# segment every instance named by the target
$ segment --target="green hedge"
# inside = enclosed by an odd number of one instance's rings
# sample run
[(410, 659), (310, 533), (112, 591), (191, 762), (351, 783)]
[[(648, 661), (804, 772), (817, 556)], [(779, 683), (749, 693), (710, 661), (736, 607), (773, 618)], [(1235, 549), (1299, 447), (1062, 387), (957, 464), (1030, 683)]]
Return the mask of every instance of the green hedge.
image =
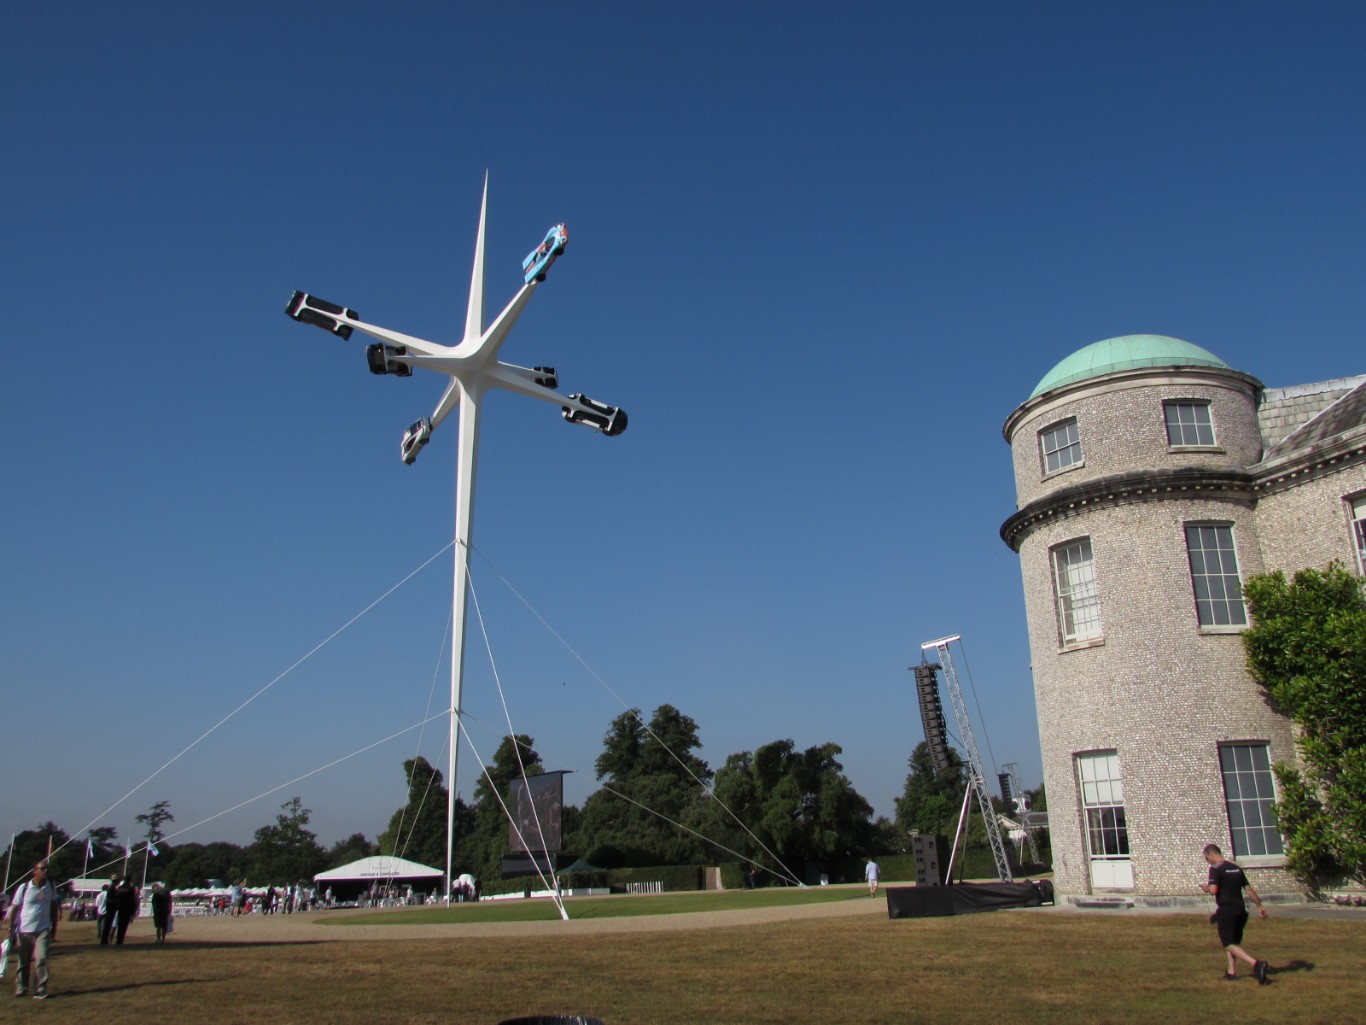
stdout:
[(876, 858), (879, 868), (881, 882), (914, 882), (916, 878), (915, 856), (904, 854), (902, 855), (884, 855)]
[[(665, 892), (701, 890), (705, 873), (701, 866), (659, 866), (643, 868), (625, 868), (558, 874), (566, 888), (604, 887), (624, 892), (629, 882), (662, 882)], [(490, 881), (482, 887), (481, 894), (488, 895), (544, 890), (544, 884), (538, 876), (532, 875)]]
[[(609, 888), (621, 893), (629, 882), (662, 882), (665, 892), (695, 891), (704, 888), (705, 870), (699, 865), (608, 869), (574, 873), (559, 873), (564, 885), (569, 888)], [(984, 847), (969, 849), (958, 857), (963, 861), (961, 877), (968, 879), (989, 879), (997, 876), (992, 850)], [(916, 875), (914, 855), (884, 855), (877, 858), (883, 883), (915, 882)], [(484, 885), (481, 892), (488, 895), (542, 890), (543, 884), (535, 875), (502, 880), (492, 880)], [(746, 888), (748, 862), (727, 862), (719, 865), (721, 884), (727, 891)], [(1049, 872), (1050, 851), (1045, 849), (1040, 852), (1044, 863), (1020, 866), (1012, 862), (1012, 874), (1018, 877)], [(773, 885), (776, 879), (767, 873), (759, 872), (758, 886)], [(955, 878), (961, 875), (955, 861)]]
[[(977, 879), (995, 879), (997, 872), (994, 856), (990, 848), (969, 848), (963, 856), (963, 866), (962, 877), (968, 880)], [(1012, 875), (1019, 876), (1042, 873), (1050, 871), (1051, 852), (1042, 849), (1039, 853), (1044, 863), (1020, 865), (1011, 858)], [(954, 875), (956, 879), (960, 874), (955, 866)], [(1008, 849), (1008, 854), (1013, 854), (1013, 850)]]
[(747, 885), (747, 875), (748, 863), (742, 862), (727, 862), (720, 865), (720, 879), (722, 888), (726, 890), (744, 889)]

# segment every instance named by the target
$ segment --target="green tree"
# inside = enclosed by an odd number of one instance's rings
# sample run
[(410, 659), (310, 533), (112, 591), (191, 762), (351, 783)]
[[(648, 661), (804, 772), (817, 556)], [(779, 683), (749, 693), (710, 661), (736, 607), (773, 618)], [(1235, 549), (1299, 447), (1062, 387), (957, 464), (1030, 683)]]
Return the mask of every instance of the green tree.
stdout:
[(1366, 596), (1362, 581), (1336, 562), (1325, 570), (1301, 569), (1289, 583), (1281, 572), (1249, 578), (1243, 592), (1255, 624), (1242, 635), (1250, 671), (1278, 708), (1296, 722), (1302, 767), (1280, 761), (1273, 767), (1282, 791), (1275, 808), (1279, 827), (1287, 839), (1287, 868), (1312, 889), (1344, 874), (1366, 882)]
[[(403, 762), (404, 773), (408, 783), (408, 797), (406, 805), (394, 813), (387, 828), (376, 840), (382, 852), (445, 870), (448, 789), (443, 785), (443, 774), (421, 756)], [(457, 801), (456, 815), (458, 824), (463, 822), (463, 803)]]
[(11, 882), (26, 878), (37, 861), (44, 859), (49, 860), (49, 878), (58, 886), (80, 875), (84, 854), (83, 845), (69, 842), (68, 834), (50, 820), (31, 830), (26, 830), (16, 834), (10, 847), (3, 854), (11, 868)]
[[(161, 826), (175, 819), (169, 810), (170, 801), (162, 800), (154, 804), (147, 813), (136, 815), (135, 820), (145, 826), (144, 838), (147, 849), (141, 853), (147, 862), (146, 877), (149, 882), (161, 879), (164, 871), (174, 857), (174, 853), (161, 843), (164, 836)], [(152, 856), (150, 850), (153, 846), (157, 847), (158, 853)]]
[(895, 802), (895, 818), (897, 827), (904, 832), (916, 831), (927, 834), (952, 836), (959, 816), (967, 781), (961, 757), (952, 748), (947, 750), (949, 766), (941, 772), (936, 771), (928, 743), (923, 741), (914, 748), (908, 762), (910, 770), (902, 794)]
[(250, 881), (257, 884), (286, 884), (309, 879), (320, 870), (326, 859), (326, 854), (316, 840), (316, 835), (305, 828), (310, 820), (311, 810), (302, 807), (301, 797), (295, 796), (281, 806), (282, 814), (277, 815), (276, 824), (258, 829), (247, 852)]
[[(832, 742), (798, 751), (791, 739), (772, 742), (753, 751), (733, 754), (716, 774), (713, 790), (716, 799), (705, 814), (706, 836), (720, 838), (725, 845), (781, 877), (793, 874), (809, 880), (821, 873), (854, 878), (859, 861), (877, 846), (879, 834), (872, 822), (872, 806), (853, 788), (837, 758), (843, 749)], [(773, 865), (775, 855), (781, 865)]]
[(501, 879), (502, 856), (509, 851), (507, 818), (504, 809), (509, 783), (524, 771), (529, 776), (545, 771), (539, 756), (535, 751), (533, 739), (526, 735), (505, 736), (475, 787), (474, 807), (458, 821), (456, 831), (457, 843), (452, 873), (470, 872), (480, 879)]
[(162, 881), (171, 889), (208, 887), (213, 881), (224, 883), (245, 878), (248, 870), (247, 850), (236, 844), (219, 841), (207, 843), (186, 843), (175, 846), (173, 857), (166, 868)]
[(658, 707), (647, 724), (638, 709), (631, 709), (615, 717), (604, 737), (604, 749), (595, 764), (597, 776), (604, 786), (587, 799), (570, 837), (570, 845), (599, 866), (684, 864), (702, 860), (704, 847), (690, 829), (697, 820), (700, 807), (705, 801), (712, 774), (706, 762), (694, 753), (701, 747), (696, 721), (668, 703)]
[(117, 829), (111, 826), (92, 827), (87, 834), (91, 849), (87, 869), (97, 877), (111, 874), (115, 862), (121, 860), (124, 852), (122, 846), (117, 843)]
[(357, 832), (333, 845), (327, 852), (326, 862), (327, 870), (337, 868), (380, 853), (380, 845), (367, 839), (363, 833)]

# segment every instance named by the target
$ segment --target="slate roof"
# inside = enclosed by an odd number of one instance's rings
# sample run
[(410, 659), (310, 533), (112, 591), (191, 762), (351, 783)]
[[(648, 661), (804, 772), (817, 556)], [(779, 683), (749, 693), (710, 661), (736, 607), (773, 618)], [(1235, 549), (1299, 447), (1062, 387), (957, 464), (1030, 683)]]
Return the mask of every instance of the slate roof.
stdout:
[(1366, 375), (1295, 388), (1268, 390), (1258, 411), (1265, 446), (1261, 462), (1265, 464), (1283, 459), (1297, 452), (1307, 451), (1366, 427)]

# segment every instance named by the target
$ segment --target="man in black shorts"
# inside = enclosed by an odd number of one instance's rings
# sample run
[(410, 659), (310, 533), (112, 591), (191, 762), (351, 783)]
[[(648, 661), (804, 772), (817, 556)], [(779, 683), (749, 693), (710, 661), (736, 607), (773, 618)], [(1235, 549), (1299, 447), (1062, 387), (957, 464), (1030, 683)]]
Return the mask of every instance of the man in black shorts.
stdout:
[(1203, 849), (1204, 856), (1209, 865), (1208, 882), (1200, 888), (1216, 898), (1216, 911), (1211, 920), (1217, 925), (1220, 941), (1227, 954), (1227, 969), (1223, 978), (1227, 981), (1235, 981), (1237, 960), (1250, 964), (1259, 983), (1265, 986), (1268, 982), (1268, 962), (1255, 959), (1240, 946), (1248, 916), (1242, 892), (1245, 888), (1257, 907), (1262, 918), (1267, 918), (1267, 910), (1240, 867), (1224, 858), (1218, 846), (1210, 844)]

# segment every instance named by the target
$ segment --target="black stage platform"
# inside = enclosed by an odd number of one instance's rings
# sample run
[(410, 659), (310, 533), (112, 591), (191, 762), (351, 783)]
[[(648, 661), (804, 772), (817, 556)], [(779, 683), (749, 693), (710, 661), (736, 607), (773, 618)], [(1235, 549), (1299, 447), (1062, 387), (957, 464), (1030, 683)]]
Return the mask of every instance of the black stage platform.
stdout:
[(889, 918), (895, 919), (965, 914), (1010, 908), (1035, 907), (1053, 903), (1053, 887), (1049, 880), (1035, 882), (1003, 883), (966, 883), (951, 885), (916, 887), (887, 887), (886, 892)]

